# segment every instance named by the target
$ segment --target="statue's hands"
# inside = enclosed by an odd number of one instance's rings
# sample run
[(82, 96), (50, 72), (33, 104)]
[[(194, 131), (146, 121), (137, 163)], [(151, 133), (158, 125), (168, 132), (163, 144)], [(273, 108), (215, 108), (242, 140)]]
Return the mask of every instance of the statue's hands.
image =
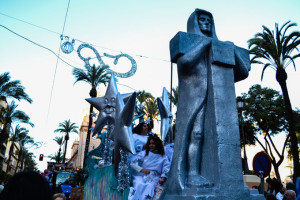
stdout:
[(146, 144), (144, 144), (142, 149), (145, 150), (146, 148)]
[(159, 181), (159, 185), (160, 183), (161, 185), (165, 182), (167, 178), (166, 177), (162, 177)]
[(150, 170), (146, 169), (141, 169), (143, 170), (139, 171), (147, 175), (150, 174)]

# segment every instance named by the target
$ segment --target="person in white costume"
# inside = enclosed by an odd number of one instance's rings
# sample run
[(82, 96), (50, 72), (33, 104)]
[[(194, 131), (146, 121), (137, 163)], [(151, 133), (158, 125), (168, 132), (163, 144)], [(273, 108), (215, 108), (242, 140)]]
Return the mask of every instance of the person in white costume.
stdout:
[(151, 130), (151, 128), (149, 124), (145, 122), (141, 122), (132, 130), (133, 134), (133, 136), (135, 144), (136, 152), (142, 152), (140, 151), (144, 150), (144, 146), (146, 143), (148, 139), (148, 134)]
[(129, 193), (128, 200), (141, 200), (152, 199), (154, 195), (154, 191), (157, 184), (163, 185), (167, 178), (168, 173), (170, 168), (170, 163), (164, 151), (164, 147), (162, 142), (160, 138), (155, 134), (150, 134), (147, 142), (145, 147), (145, 151), (138, 153), (132, 161), (130, 165), (132, 169), (138, 172), (133, 175), (133, 188), (131, 188)]

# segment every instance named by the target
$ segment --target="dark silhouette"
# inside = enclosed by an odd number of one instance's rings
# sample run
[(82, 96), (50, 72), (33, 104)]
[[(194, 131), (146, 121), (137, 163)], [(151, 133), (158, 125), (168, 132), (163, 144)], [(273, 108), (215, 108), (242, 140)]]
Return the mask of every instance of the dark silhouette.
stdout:
[(29, 171), (25, 172), (21, 172), (14, 175), (8, 182), (4, 187), (4, 189), (0, 195), (0, 199), (3, 200), (20, 200), (24, 199), (37, 200), (51, 200), (51, 196), (52, 197), (50, 188), (45, 178), (40, 175), (39, 173), (32, 171)]

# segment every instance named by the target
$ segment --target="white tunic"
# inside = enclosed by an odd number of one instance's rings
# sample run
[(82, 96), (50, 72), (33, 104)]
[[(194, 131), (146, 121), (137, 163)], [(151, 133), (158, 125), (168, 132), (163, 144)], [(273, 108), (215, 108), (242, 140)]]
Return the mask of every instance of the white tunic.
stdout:
[(143, 150), (143, 145), (147, 143), (148, 137), (147, 135), (145, 136), (137, 134), (133, 134), (133, 136), (135, 144), (135, 148), (137, 152), (139, 152)]
[(128, 200), (139, 200), (152, 199), (156, 185), (157, 185), (159, 180), (163, 177), (167, 177), (170, 167), (170, 163), (166, 155), (162, 156), (160, 154), (156, 154), (151, 152), (149, 152), (148, 156), (145, 156), (145, 150), (136, 155), (134, 159), (131, 163), (131, 167), (139, 172), (142, 169), (146, 169), (150, 170), (150, 174), (146, 175), (144, 173), (138, 172), (133, 175), (133, 188), (131, 188), (129, 193)]

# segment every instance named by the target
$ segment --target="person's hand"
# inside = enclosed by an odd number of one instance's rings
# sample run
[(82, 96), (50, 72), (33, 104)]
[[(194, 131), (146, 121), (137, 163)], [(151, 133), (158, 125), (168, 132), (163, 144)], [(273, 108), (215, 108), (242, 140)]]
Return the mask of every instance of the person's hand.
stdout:
[(162, 177), (159, 181), (159, 185), (160, 183), (161, 185), (166, 181), (166, 177)]
[(150, 170), (146, 169), (141, 169), (143, 170), (139, 171), (147, 175), (150, 173)]

